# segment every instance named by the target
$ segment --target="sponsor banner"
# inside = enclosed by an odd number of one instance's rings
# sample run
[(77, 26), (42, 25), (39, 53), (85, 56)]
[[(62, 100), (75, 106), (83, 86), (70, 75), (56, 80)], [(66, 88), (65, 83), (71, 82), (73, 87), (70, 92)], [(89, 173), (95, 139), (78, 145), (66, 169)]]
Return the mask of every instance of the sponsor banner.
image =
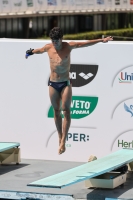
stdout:
[[(24, 6), (25, 2), (21, 0), (12, 0), (11, 3), (11, 9), (13, 12), (17, 12), (24, 11)], [(26, 6), (25, 7), (26, 9)]]
[[(118, 42), (100, 43), (84, 48), (78, 48), (73, 50), (71, 54), (71, 67), (70, 74), (73, 84), (72, 90), (71, 115), (71, 123), (66, 142), (66, 151), (63, 155), (58, 155), (58, 150), (59, 146), (58, 135), (54, 121), (54, 115), (49, 96), (49, 89), (47, 82), (50, 73), (49, 60), (47, 53), (31, 56), (26, 60), (24, 56), (25, 51), (31, 47), (35, 49), (45, 45), (51, 41), (25, 40), (27, 41), (5, 39), (0, 41), (1, 68), (0, 79), (0, 92), (1, 96), (0, 101), (0, 120), (1, 124), (0, 129), (1, 137), (1, 141), (10, 142), (15, 141), (20, 143), (21, 152), (22, 158), (31, 159), (43, 159), (54, 160), (86, 162), (91, 155), (95, 155), (99, 158), (108, 154), (121, 148), (132, 148), (133, 112), (132, 78), (133, 68), (132, 53), (133, 43)], [(4, 49), (8, 49), (8, 59), (6, 59)], [(20, 49), (14, 53), (12, 49)], [(63, 111), (61, 113), (64, 121)]]
[(112, 113), (112, 118), (113, 120), (122, 119), (123, 122), (125, 119), (126, 124), (132, 123), (131, 124), (132, 126), (133, 120), (133, 96), (132, 98), (121, 100), (115, 107)]
[(97, 0), (97, 4), (103, 5), (104, 4), (104, 0)]
[(44, 0), (37, 0), (37, 2), (39, 5), (43, 5), (44, 4)]
[[(130, 69), (129, 71), (128, 69), (129, 72), (126, 71), (128, 70), (125, 70), (121, 71), (119, 74), (119, 79), (118, 77), (119, 83), (121, 83), (128, 84), (126, 83), (130, 84), (133, 83), (133, 72), (130, 72)], [(132, 66), (132, 68), (133, 68), (133, 67)]]
[[(36, 192), (35, 193), (33, 192), (22, 192), (16, 191), (18, 192), (12, 191), (0, 191), (0, 198), (3, 199), (10, 199), (8, 198), (16, 200), (23, 199), (39, 199), (44, 200), (48, 199), (53, 200), (74, 200), (74, 199), (71, 195), (63, 194), (65, 195), (61, 194), (48, 194)], [(37, 172), (39, 175), (40, 177), (40, 172)], [(37, 176), (34, 177), (37, 178)], [(31, 173), (30, 174), (31, 176)], [(33, 174), (34, 176), (34, 173)]]
[(115, 0), (115, 5), (120, 5), (120, 0)]
[(131, 117), (133, 117), (133, 100), (131, 105), (130, 102), (128, 106), (125, 102), (124, 104), (124, 108), (126, 112), (130, 114)]
[(22, 7), (22, 0), (13, 0), (12, 2), (15, 8), (16, 7)]
[(40, 11), (38, 12), (45, 11), (48, 5), (47, 6), (47, 1), (43, 0), (36, 0), (36, 2), (35, 6), (36, 4), (35, 8), (37, 12)]
[(52, 6), (56, 6), (57, 5), (57, 1), (55, 0), (47, 0), (47, 5)]
[(98, 0), (94, 1), (94, 0), (83, 1), (65, 0), (59, 0), (61, 1), (53, 0), (23, 0), (10, 0), (12, 1), (7, 0), (4, 0), (0, 1), (0, 6), (1, 12), (12, 13), (17, 12), (19, 12), (17, 13), (26, 11), (29, 12), (34, 12), (52, 10), (54, 11), (55, 9), (59, 11), (64, 10), (81, 10), (102, 9), (104, 8), (105, 10), (111, 7), (114, 9), (116, 8), (120, 10), (121, 9), (125, 9), (129, 8), (133, 5), (132, 0), (128, 1), (129, 0), (122, 0), (124, 1), (116, 0), (114, 1), (110, 0), (104, 1), (106, 0)]
[(24, 0), (26, 1), (18, 0), (12, 0), (11, 3), (11, 8), (12, 12), (23, 12), (27, 11), (25, 12), (32, 11), (36, 10), (37, 2), (40, 3), (38, 2), (42, 3), (40, 2), (44, 0), (39, 0), (41, 1), (37, 0)]
[(93, 0), (88, 0), (88, 2), (87, 2), (89, 6), (95, 5), (95, 1)]
[(33, 7), (34, 3), (33, 4), (33, 0), (26, 0), (27, 4), (27, 7)]
[[(96, 107), (98, 102), (98, 97), (94, 97), (80, 96), (72, 96), (71, 108), (70, 112), (71, 114), (71, 118), (74, 119), (80, 119), (86, 117), (92, 113)], [(49, 118), (53, 118), (54, 116), (53, 107), (51, 106), (48, 112), (48, 116)], [(62, 118), (63, 116), (63, 110), (62, 112)]]
[[(86, 2), (86, 5), (84, 7), (85, 10), (87, 8), (89, 10), (96, 8), (98, 4), (97, 3), (95, 0), (89, 0)], [(88, 8), (87, 7), (88, 7)]]
[(113, 89), (117, 89), (115, 88), (119, 89), (119, 94), (123, 93), (124, 90), (125, 94), (127, 92), (130, 90), (131, 90), (133, 83), (133, 65), (128, 65), (130, 66), (120, 67), (121, 69), (117, 72), (116, 73), (114, 76), (113, 80), (112, 81), (112, 85)]
[(0, 1), (0, 9), (2, 13), (3, 13), (11, 12), (11, 1), (7, 0), (4, 0)]
[(106, 5), (106, 4), (105, 0), (97, 0), (96, 3), (97, 10), (98, 9), (105, 9)]
[[(71, 161), (75, 160), (75, 157), (80, 158), (81, 163), (82, 162), (86, 161), (87, 162), (91, 154), (95, 154), (99, 156), (99, 155), (96, 149), (96, 146), (99, 142), (95, 139), (97, 138), (96, 129), (88, 128), (77, 127), (73, 128), (71, 127), (69, 130), (68, 136), (66, 142), (66, 151), (62, 156), (58, 154), (59, 143), (57, 135), (58, 135), (57, 131), (53, 131), (53, 133), (49, 136), (47, 140), (46, 147), (47, 158), (52, 156), (53, 158), (58, 160), (62, 160), (62, 159)], [(73, 153), (74, 151), (75, 153), (75, 154)], [(77, 160), (79, 160), (78, 158)]]
[(87, 65), (83, 64), (85, 65), (77, 64), (71, 64), (70, 73), (70, 77), (72, 81), (72, 87), (80, 87), (86, 85), (92, 81), (95, 77), (97, 73), (98, 69), (98, 65)]
[(18, 12), (26, 12), (24, 11), (29, 12), (30, 10), (30, 12), (35, 10), (37, 5), (36, 6), (37, 2), (36, 0), (24, 0), (26, 1), (18, 0), (12, 0), (11, 3), (11, 12), (14, 12), (12, 13), (16, 12), (20, 13)]
[(130, 0), (130, 5), (133, 5), (133, 0)]
[(27, 8), (26, 11), (30, 11), (31, 12), (36, 11), (36, 0), (26, 0), (26, 4)]
[(128, 0), (123, 0), (123, 5), (128, 5)]
[(107, 0), (107, 5), (112, 5), (113, 4), (113, 0)]
[(116, 137), (112, 143), (111, 148), (112, 151), (116, 151), (123, 148), (132, 148), (133, 150), (133, 129), (132, 129), (130, 130), (129, 130), (119, 133), (120, 134)]

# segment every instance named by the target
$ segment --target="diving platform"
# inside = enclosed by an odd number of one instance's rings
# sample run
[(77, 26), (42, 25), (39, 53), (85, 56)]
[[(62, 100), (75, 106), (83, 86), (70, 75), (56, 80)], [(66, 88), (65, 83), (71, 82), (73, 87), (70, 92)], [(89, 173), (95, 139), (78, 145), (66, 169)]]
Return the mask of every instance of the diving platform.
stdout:
[(12, 148), (15, 148), (20, 146), (20, 143), (12, 142), (0, 142), (0, 152), (2, 152), (6, 150), (8, 150)]
[[(73, 184), (68, 187), (64, 187), (60, 189), (55, 188), (41, 187), (27, 187), (27, 184), (46, 177), (52, 176), (52, 175), (73, 169), (85, 164), (84, 162), (61, 161), (49, 160), (30, 159), (26, 159), (22, 158), (21, 163), (17, 165), (13, 163), (12, 164), (0, 165), (0, 199), (9, 199), (13, 200), (14, 199), (19, 200), (23, 199), (48, 200), (78, 200), (84, 199), (85, 200), (89, 199), (96, 200), (96, 199), (103, 200), (107, 198), (118, 199), (122, 199), (127, 200), (132, 199), (133, 195), (133, 172), (129, 170), (126, 176), (126, 182), (124, 186), (120, 186), (116, 187), (114, 193), (112, 189), (96, 188), (98, 187), (93, 188), (89, 188), (85, 186), (85, 181), (81, 181), (76, 184)], [(108, 181), (115, 180), (116, 179), (111, 179)], [(19, 148), (14, 148), (17, 149)], [(94, 162), (96, 161), (91, 161)], [(87, 179), (90, 180), (92, 179)]]
[(116, 169), (129, 163), (133, 161), (133, 149), (129, 149), (125, 148), (127, 149), (122, 149), (112, 153), (104, 157), (97, 160), (92, 161), (71, 169), (65, 171), (48, 177), (29, 183), (28, 186), (40, 187), (55, 188), (63, 188), (70, 185), (83, 181), (90, 179), (97, 176)]
[(20, 155), (20, 147), (19, 149), (20, 143), (16, 142), (0, 142), (0, 160), (1, 164), (8, 164), (14, 162), (17, 164), (19, 164), (20, 160), (21, 162)]

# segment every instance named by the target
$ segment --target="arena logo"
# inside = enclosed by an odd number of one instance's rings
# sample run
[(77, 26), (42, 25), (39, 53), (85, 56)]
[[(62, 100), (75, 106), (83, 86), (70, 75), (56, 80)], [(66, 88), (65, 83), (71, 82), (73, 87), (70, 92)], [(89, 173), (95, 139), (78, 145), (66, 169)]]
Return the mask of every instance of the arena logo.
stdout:
[[(98, 97), (82, 96), (72, 96), (71, 108), (70, 110), (71, 114), (71, 118), (74, 119), (78, 119), (86, 117), (92, 113), (95, 109), (97, 105), (98, 101)], [(49, 109), (48, 114), (48, 118), (53, 118), (54, 116), (53, 108), (52, 105)], [(61, 113), (63, 118), (64, 117), (63, 114), (63, 110)]]
[(72, 86), (75, 87), (80, 87), (85, 85), (91, 82), (95, 77), (97, 73), (98, 69), (98, 65), (94, 65), (80, 64), (71, 64), (70, 73), (70, 77), (72, 81)]

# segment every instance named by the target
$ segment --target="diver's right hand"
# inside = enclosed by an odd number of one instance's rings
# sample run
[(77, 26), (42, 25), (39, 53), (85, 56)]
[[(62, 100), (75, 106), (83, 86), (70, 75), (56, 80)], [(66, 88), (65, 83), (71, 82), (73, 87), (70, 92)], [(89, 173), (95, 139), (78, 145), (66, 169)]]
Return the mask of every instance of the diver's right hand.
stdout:
[(30, 47), (30, 49), (26, 51), (25, 59), (26, 57), (26, 59), (30, 56), (34, 54), (32, 51), (35, 49), (31, 49)]

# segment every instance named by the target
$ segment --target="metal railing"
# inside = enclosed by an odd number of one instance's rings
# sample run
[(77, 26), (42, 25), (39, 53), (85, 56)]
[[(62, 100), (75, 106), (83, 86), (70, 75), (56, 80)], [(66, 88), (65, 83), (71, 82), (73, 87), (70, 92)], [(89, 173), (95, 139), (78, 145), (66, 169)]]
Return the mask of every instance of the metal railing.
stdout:
[[(114, 38), (118, 39), (131, 40), (133, 40), (133, 37), (129, 37), (119, 36), (115, 36), (111, 35), (113, 38), (116, 39)], [(102, 38), (109, 37), (110, 35), (103, 35), (102, 34)]]

